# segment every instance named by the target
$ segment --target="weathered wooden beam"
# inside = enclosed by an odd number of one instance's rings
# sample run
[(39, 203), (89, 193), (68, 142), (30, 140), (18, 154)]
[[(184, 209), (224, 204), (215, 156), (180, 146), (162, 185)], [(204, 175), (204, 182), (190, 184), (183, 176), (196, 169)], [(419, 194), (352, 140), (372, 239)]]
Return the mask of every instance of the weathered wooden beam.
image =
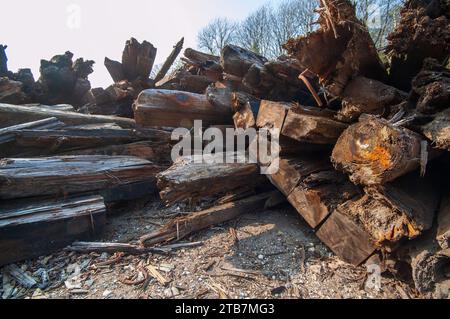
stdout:
[(69, 126), (88, 124), (109, 123), (115, 123), (124, 128), (133, 128), (137, 125), (134, 120), (111, 116), (93, 115), (89, 115), (72, 112), (68, 112), (43, 108), (30, 107), (18, 105), (2, 104), (0, 102), (0, 127), (6, 127), (21, 124), (25, 122), (31, 122), (48, 118), (54, 117)]
[(285, 136), (301, 142), (316, 144), (335, 144), (337, 140), (345, 129), (347, 129), (348, 125), (329, 118), (325, 116), (308, 115), (303, 112), (296, 112), (300, 107), (294, 107), (289, 110), (285, 120), (281, 134)]
[(66, 246), (75, 240), (90, 239), (92, 235), (100, 232), (106, 221), (106, 210), (102, 196), (85, 196), (58, 201), (52, 200), (36, 200), (35, 202), (27, 200), (10, 204), (3, 202), (0, 206), (0, 248), (2, 252), (0, 256), (0, 266), (44, 255)]
[[(201, 199), (209, 196), (222, 194), (243, 187), (254, 187), (264, 182), (265, 178), (261, 175), (257, 164), (237, 162), (238, 159), (243, 157), (232, 153), (218, 154), (203, 158), (200, 156), (183, 157), (176, 161), (172, 167), (166, 171), (158, 174), (158, 186), (161, 191), (160, 195), (162, 199), (168, 206), (181, 201)], [(227, 163), (232, 160), (236, 161), (233, 163)], [(209, 158), (208, 161), (203, 160)]]
[(6, 199), (50, 195), (59, 195), (64, 196), (68, 194), (85, 192), (111, 188), (121, 185), (134, 183), (151, 179), (160, 171), (160, 167), (148, 161), (133, 157), (87, 156), (66, 156), (64, 157), (57, 157), (22, 159), (4, 159), (0, 161), (0, 199)]
[(181, 127), (192, 128), (195, 120), (203, 120), (203, 126), (228, 124), (232, 124), (232, 117), (231, 108), (223, 108), (214, 106), (209, 103), (205, 95), (201, 95), (187, 92), (162, 90), (151, 90), (144, 90), (139, 96), (135, 104), (135, 118), (137, 125), (145, 127)]
[(183, 38), (174, 46), (173, 50), (162, 66), (155, 78), (154, 81), (156, 83), (163, 79), (166, 75), (175, 61), (182, 49), (184, 44), (184, 38)]
[(150, 234), (141, 237), (140, 240), (141, 244), (147, 247), (173, 240), (180, 240), (195, 232), (232, 220), (243, 214), (253, 211), (261, 210), (261, 211), (265, 210), (265, 205), (267, 201), (275, 192), (270, 192), (251, 197), (235, 202), (229, 203), (199, 212), (195, 212), (188, 214), (184, 217), (178, 218), (170, 222), (160, 230)]
[(14, 132), (26, 129), (37, 129), (42, 130), (55, 129), (63, 127), (64, 123), (60, 122), (57, 118), (49, 118), (45, 119), (16, 125), (10, 127), (0, 128), (0, 149), (2, 144), (14, 141), (16, 136)]
[(0, 154), (5, 154), (5, 156), (19, 156), (23, 157), (39, 155), (51, 155), (76, 150), (103, 147), (113, 145), (127, 144), (140, 141), (151, 141), (155, 143), (170, 143), (170, 133), (165, 131), (147, 129), (131, 130), (132, 129), (86, 128), (79, 129), (73, 128), (63, 128), (65, 129), (47, 130), (26, 130), (14, 131), (15, 141), (14, 145), (6, 145), (3, 147), (0, 143)]

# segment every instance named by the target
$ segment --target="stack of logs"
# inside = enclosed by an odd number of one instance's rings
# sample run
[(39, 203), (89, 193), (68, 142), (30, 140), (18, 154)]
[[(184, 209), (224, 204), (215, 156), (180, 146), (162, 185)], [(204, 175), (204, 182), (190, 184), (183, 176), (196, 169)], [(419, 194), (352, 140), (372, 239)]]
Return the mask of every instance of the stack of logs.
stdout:
[[(230, 220), (251, 210), (263, 210), (288, 201), (326, 245), (343, 260), (354, 265), (377, 263), (384, 271), (404, 273), (406, 263), (417, 289), (422, 293), (440, 297), (448, 295), (450, 216), (449, 154), (450, 148), (450, 71), (446, 65), (450, 48), (450, 9), (446, 1), (407, 1), (401, 13), (401, 21), (388, 39), (387, 55), (391, 61), (389, 67), (383, 64), (366, 28), (356, 17), (354, 8), (348, 0), (320, 0), (318, 30), (289, 41), (284, 46), (288, 54), (273, 61), (234, 45), (226, 45), (219, 57), (188, 49), (184, 50), (183, 66), (169, 73), (182, 48), (183, 40), (178, 43), (157, 74), (150, 78), (157, 50), (148, 42), (127, 41), (121, 63), (105, 58), (105, 64), (115, 84), (106, 89), (88, 89), (78, 104), (71, 101), (77, 90), (70, 90), (66, 100), (55, 99), (53, 104), (71, 102), (76, 109), (64, 105), (46, 106), (40, 99), (24, 99), (40, 105), (0, 105), (0, 151), (0, 199), (5, 200), (0, 215), (0, 247), (9, 253), (2, 256), (1, 264), (37, 255), (83, 237), (102, 224), (106, 203), (148, 195), (157, 187), (164, 204), (197, 209), (172, 221), (156, 232), (145, 235), (135, 244), (77, 243), (68, 248), (77, 251), (113, 251), (144, 252), (158, 244), (181, 239), (196, 231)], [(234, 149), (218, 150), (207, 158), (200, 156), (205, 141), (196, 142), (196, 120), (201, 120), (203, 128), (216, 128), (220, 132), (236, 129), (234, 138), (249, 146), (267, 133), (280, 144), (279, 169), (266, 176), (261, 174), (261, 169), (275, 163), (259, 157), (257, 163), (248, 163), (248, 153), (236, 153)], [(0, 46), (0, 74), (8, 89), (0, 88), (0, 102), (23, 104), (25, 82), (14, 83), (19, 76), (7, 71), (4, 49)], [(42, 65), (65, 63), (67, 72), (76, 72), (71, 81), (81, 87), (92, 63), (80, 61), (69, 67), (71, 55), (67, 54)], [(172, 146), (178, 141), (169, 141), (174, 128), (184, 128), (180, 137), (187, 138), (196, 153), (171, 162)], [(12, 246), (26, 234), (28, 241), (42, 228), (35, 226), (45, 222), (53, 245), (37, 240), (21, 252)], [(60, 70), (56, 67), (42, 73), (39, 85), (51, 87), (44, 75)], [(246, 142), (246, 130), (253, 128), (260, 133)], [(61, 234), (61, 223), (73, 224), (74, 229)]]

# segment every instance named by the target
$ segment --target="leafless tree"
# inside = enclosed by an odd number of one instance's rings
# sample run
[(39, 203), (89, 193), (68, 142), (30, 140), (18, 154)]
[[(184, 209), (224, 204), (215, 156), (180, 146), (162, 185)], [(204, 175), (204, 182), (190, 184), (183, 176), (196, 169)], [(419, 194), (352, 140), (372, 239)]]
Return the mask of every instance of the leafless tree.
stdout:
[(219, 55), (222, 49), (228, 44), (234, 41), (235, 34), (236, 28), (236, 24), (229, 20), (224, 18), (217, 18), (199, 32), (198, 37), (198, 44), (201, 49), (208, 51), (209, 54)]
[(271, 56), (280, 56), (283, 52), (282, 45), (289, 39), (313, 31), (316, 18), (314, 10), (319, 4), (317, 0), (288, 0), (281, 3), (272, 15), (272, 35)]
[(241, 23), (240, 23), (236, 34), (237, 36), (237, 44), (258, 54), (265, 56), (269, 56), (272, 39), (271, 37), (272, 33), (272, 25), (271, 8), (269, 5), (265, 5), (256, 10), (255, 12), (250, 15)]
[(383, 48), (386, 44), (386, 37), (393, 29), (399, 16), (399, 12), (404, 0), (359, 0), (353, 2), (355, 6), (358, 17), (365, 23), (378, 49)]

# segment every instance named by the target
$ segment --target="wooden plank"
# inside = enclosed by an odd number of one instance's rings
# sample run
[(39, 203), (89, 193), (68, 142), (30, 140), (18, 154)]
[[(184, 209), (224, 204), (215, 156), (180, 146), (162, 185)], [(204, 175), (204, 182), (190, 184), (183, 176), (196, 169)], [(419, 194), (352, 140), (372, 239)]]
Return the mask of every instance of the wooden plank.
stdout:
[(150, 234), (142, 236), (140, 239), (141, 244), (147, 247), (173, 240), (179, 240), (184, 238), (191, 234), (209, 227), (229, 221), (236, 218), (241, 215), (252, 211), (265, 210), (265, 205), (268, 199), (272, 196), (274, 192), (270, 192), (251, 197), (235, 202), (229, 203), (199, 212), (195, 212), (188, 214), (184, 217), (178, 218), (170, 222), (160, 230)]
[(366, 232), (358, 225), (337, 210), (325, 221), (316, 234), (320, 240), (324, 243), (339, 257), (346, 262), (357, 266), (361, 264), (375, 252), (376, 248), (369, 240)]
[(99, 233), (106, 222), (106, 209), (102, 197), (98, 196), (90, 196), (67, 199), (61, 201), (47, 200), (34, 203), (20, 204), (10, 208), (5, 203), (0, 204), (0, 251), (0, 266), (44, 255), (66, 246), (75, 240), (91, 238), (93, 234)]
[(137, 124), (133, 121), (134, 120), (111, 116), (89, 115), (56, 110), (52, 110), (45, 108), (39, 108), (16, 105), (4, 104), (0, 103), (0, 128), (21, 124), (25, 122), (31, 122), (54, 117), (69, 126), (100, 123), (115, 123), (124, 128), (134, 128)]
[(6, 199), (50, 195), (63, 195), (112, 188), (120, 185), (124, 185), (152, 179), (162, 168), (145, 160), (133, 157), (87, 156), (66, 156), (64, 157), (56, 157), (21, 159), (4, 159), (0, 161), (0, 199)]
[(342, 174), (333, 170), (329, 171), (324, 171), (313, 173), (303, 179), (299, 186), (294, 189), (287, 198), (290, 203), (312, 228), (317, 228), (334, 210), (339, 205), (359, 195), (359, 189), (354, 185)]

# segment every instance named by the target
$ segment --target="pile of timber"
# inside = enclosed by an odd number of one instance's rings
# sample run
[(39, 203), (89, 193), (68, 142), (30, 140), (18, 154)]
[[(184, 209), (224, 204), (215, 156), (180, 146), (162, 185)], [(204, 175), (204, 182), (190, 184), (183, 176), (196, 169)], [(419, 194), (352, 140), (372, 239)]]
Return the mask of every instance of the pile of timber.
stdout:
[[(448, 68), (449, 36), (449, 6), (445, 0), (410, 0), (405, 3), (400, 22), (388, 39), (387, 54), (390, 58), (389, 67), (383, 64), (367, 29), (356, 17), (354, 6), (347, 0), (320, 0), (318, 29), (308, 34), (288, 41), (284, 46), (288, 54), (271, 61), (255, 53), (231, 44), (224, 47), (219, 57), (187, 48), (183, 54), (181, 67), (171, 70), (183, 47), (183, 38), (175, 47), (158, 72), (152, 72), (157, 50), (147, 41), (140, 43), (133, 38), (126, 43), (121, 62), (105, 58), (105, 65), (115, 83), (106, 89), (90, 89), (85, 81), (93, 63), (79, 60), (72, 64), (70, 52), (42, 63), (40, 85), (47, 87), (46, 99), (29, 98), (40, 92), (26, 69), (14, 74), (7, 70), (5, 46), (0, 47), (0, 102), (24, 105), (0, 104), (0, 234), (0, 246), (8, 252), (2, 264), (48, 252), (101, 229), (108, 203), (147, 195), (157, 189), (164, 204), (187, 210), (158, 231), (142, 236), (138, 244), (83, 243), (72, 245), (73, 251), (125, 251), (138, 253), (154, 251), (156, 245), (184, 238), (195, 232), (233, 219), (250, 211), (260, 211), (288, 202), (331, 250), (343, 260), (354, 265), (377, 263), (383, 270), (398, 274), (407, 265), (418, 292), (440, 297), (448, 296), (449, 229), (450, 99), (450, 72)], [(209, 147), (204, 139), (196, 140), (199, 119), (203, 128), (238, 129), (234, 140), (245, 138), (247, 129), (257, 129), (253, 140), (244, 140), (246, 151), (217, 149), (208, 157), (198, 153)], [(269, 135), (269, 144), (278, 142), (279, 157), (256, 156), (256, 162), (248, 161), (264, 135)], [(173, 137), (188, 138), (194, 153), (171, 161), (175, 141), (170, 140), (175, 128), (184, 128)], [(52, 244), (34, 239), (43, 228)], [(50, 81), (65, 73), (70, 83)], [(24, 249), (12, 250), (10, 243), (21, 242)], [(260, 174), (268, 167), (278, 167), (268, 175)]]

